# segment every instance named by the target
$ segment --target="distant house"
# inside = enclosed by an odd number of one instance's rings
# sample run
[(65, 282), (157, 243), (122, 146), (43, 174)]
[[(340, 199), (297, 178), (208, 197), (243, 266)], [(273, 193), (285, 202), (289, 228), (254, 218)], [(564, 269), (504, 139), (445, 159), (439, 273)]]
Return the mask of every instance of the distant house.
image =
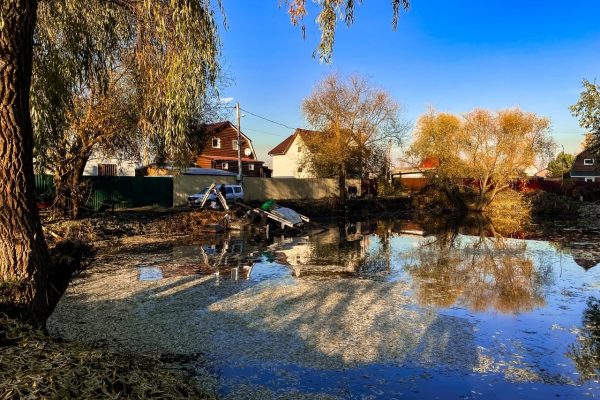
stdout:
[(549, 169), (547, 168), (545, 168), (539, 171), (535, 174), (535, 177), (540, 178), (544, 178), (544, 179), (548, 177), (550, 173)]
[(576, 181), (595, 182), (600, 181), (600, 170), (599, 166), (591, 153), (587, 149), (577, 154), (575, 158), (573, 165), (569, 174), (571, 178)]
[(400, 164), (391, 170), (392, 177), (398, 177), (402, 179), (411, 178), (426, 178), (426, 173), (435, 170), (439, 167), (439, 160), (435, 158), (426, 158), (417, 165), (413, 163), (406, 161), (400, 161)]
[(536, 174), (540, 172), (538, 168), (533, 165), (531, 165), (523, 169), (523, 174), (527, 177), (533, 177), (538, 175)]
[(111, 157), (105, 157), (99, 154), (93, 154), (87, 162), (83, 174), (85, 176), (136, 176), (136, 168), (140, 168), (140, 163), (137, 161), (129, 159), (122, 159)]
[(263, 177), (270, 175), (269, 169), (263, 166), (264, 162), (257, 160), (256, 153), (250, 138), (240, 131), (241, 145), (238, 141), (238, 136), (237, 127), (228, 121), (204, 125), (208, 140), (203, 150), (198, 156), (195, 163), (196, 167), (203, 168), (218, 169), (230, 172), (238, 173), (238, 146), (241, 146), (241, 154), (242, 176)]
[(317, 134), (319, 132), (297, 128), (295, 132), (280, 143), (268, 153), (272, 158), (272, 177), (310, 178), (314, 176), (302, 166), (302, 161), (305, 156), (307, 151), (310, 151), (307, 145), (309, 135)]

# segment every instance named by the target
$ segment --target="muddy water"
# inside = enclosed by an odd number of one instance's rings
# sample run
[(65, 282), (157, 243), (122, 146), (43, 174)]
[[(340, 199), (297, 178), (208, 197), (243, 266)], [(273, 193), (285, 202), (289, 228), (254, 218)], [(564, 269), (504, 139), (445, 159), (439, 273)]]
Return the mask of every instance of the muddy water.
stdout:
[(409, 221), (372, 221), (332, 225), (328, 231), (317, 236), (265, 238), (253, 235), (233, 234), (165, 243), (125, 242), (123, 248), (100, 255), (96, 267), (73, 284), (50, 321), (50, 329), (58, 336), (135, 351), (199, 355), (218, 378), (221, 395), (233, 398), (271, 398), (285, 393), (352, 398), (469, 398), (528, 399), (600, 397), (598, 335), (591, 324), (599, 319), (589, 298), (600, 294), (600, 258), (596, 259), (599, 236), (565, 227), (536, 234), (514, 233), (507, 238), (485, 227), (478, 229), (428, 227)]

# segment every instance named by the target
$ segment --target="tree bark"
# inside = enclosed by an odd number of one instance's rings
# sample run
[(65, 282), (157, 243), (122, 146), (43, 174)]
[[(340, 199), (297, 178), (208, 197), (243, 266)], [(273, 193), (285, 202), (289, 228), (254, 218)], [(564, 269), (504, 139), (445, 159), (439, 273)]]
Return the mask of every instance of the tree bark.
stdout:
[(82, 179), (86, 164), (89, 158), (89, 152), (87, 152), (83, 155), (78, 155), (76, 158), (74, 167), (72, 172), (70, 190), (71, 188), (71, 205), (70, 214), (72, 219), (76, 219), (79, 218), (81, 210), (80, 209), (84, 194), (84, 189), (82, 183)]
[(47, 246), (45, 242), (34, 196), (33, 147), (33, 134), (29, 108), (29, 97), (32, 69), (33, 36), (36, 20), (37, 0), (3, 0), (3, 26), (0, 32), (0, 280), (11, 283), (14, 288), (10, 293), (11, 309), (17, 312), (21, 318), (43, 326), (62, 294), (61, 288), (54, 289), (52, 273)]

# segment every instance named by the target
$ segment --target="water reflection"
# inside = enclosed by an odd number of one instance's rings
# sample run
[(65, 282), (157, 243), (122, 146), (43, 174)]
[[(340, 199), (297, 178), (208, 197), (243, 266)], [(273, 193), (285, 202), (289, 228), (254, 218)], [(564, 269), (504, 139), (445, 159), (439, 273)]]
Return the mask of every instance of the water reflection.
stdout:
[[(337, 279), (406, 280), (410, 282), (415, 296), (421, 305), (447, 308), (457, 304), (474, 311), (494, 310), (509, 314), (525, 312), (544, 306), (544, 291), (553, 284), (553, 269), (559, 266), (547, 258), (551, 253), (533, 251), (529, 248), (532, 242), (520, 239), (526, 235), (523, 227), (514, 221), (509, 224), (499, 223), (481, 215), (469, 215), (459, 218), (438, 218), (417, 222), (406, 220), (380, 220), (344, 222), (331, 225), (326, 232), (315, 236), (269, 237), (237, 232), (203, 238), (199, 241), (172, 246), (172, 262), (160, 264), (158, 271), (140, 268), (140, 279), (157, 279), (188, 275), (214, 275), (217, 282), (226, 281), (262, 280), (270, 278), (286, 276), (298, 279)], [(554, 243), (560, 250), (559, 255), (581, 251), (581, 241)]]
[(576, 343), (570, 346), (567, 356), (572, 359), (580, 375), (580, 380), (583, 381), (600, 378), (600, 299), (589, 297), (583, 316), (583, 323), (582, 328)]
[(416, 294), (421, 303), (441, 307), (449, 307), (456, 303), (460, 303), (470, 309), (477, 311), (493, 309), (506, 313), (516, 313), (530, 310), (544, 305), (543, 288), (551, 279), (551, 264), (538, 261), (538, 268), (532, 259), (525, 241), (508, 239), (503, 237), (491, 220), (482, 216), (476, 216), (462, 221), (465, 225), (457, 224), (449, 225), (423, 240), (419, 246), (410, 256), (406, 268), (415, 283)]

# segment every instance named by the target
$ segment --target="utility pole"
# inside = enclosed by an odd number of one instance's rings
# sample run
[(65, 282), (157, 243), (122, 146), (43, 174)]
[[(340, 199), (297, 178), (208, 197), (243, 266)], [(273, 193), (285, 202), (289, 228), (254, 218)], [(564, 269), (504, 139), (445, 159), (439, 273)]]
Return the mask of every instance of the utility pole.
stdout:
[[(561, 187), (565, 186), (564, 185), (564, 173), (562, 173), (561, 176)], [(564, 160), (564, 145), (561, 145), (562, 149), (562, 154)]]
[(388, 139), (388, 150), (387, 159), (388, 157), (387, 163), (388, 171), (387, 169), (388, 181), (391, 186), (393, 180), (392, 173), (391, 153), (392, 144), (392, 140), (390, 139)]
[(242, 177), (242, 172), (241, 149), (241, 121), (240, 106), (239, 102), (236, 103), (237, 125), (237, 142), (238, 150), (237, 148), (238, 164), (238, 170), (237, 179), (238, 183), (241, 183)]

